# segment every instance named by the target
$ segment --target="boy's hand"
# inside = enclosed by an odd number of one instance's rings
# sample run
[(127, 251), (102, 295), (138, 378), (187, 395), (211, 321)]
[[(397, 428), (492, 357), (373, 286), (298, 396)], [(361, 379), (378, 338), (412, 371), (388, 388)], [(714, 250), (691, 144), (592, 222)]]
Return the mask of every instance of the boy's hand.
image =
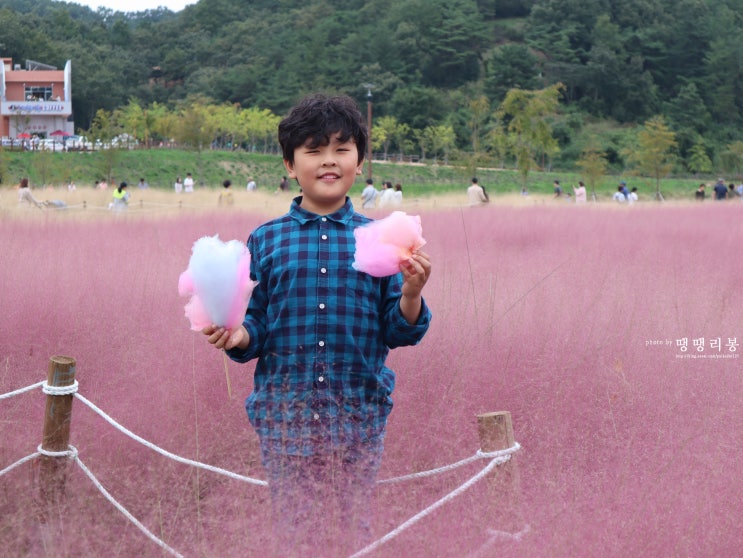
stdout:
[(431, 272), (431, 267), (430, 256), (424, 252), (416, 250), (409, 259), (401, 264), (401, 270), (403, 274), (404, 281), (402, 287), (402, 296), (414, 298), (419, 296), (429, 277)]
[(411, 324), (415, 324), (419, 318), (422, 305), (421, 293), (430, 275), (431, 269), (430, 257), (425, 253), (417, 249), (409, 259), (401, 264), (401, 270), (403, 274), (403, 284), (401, 290), (400, 309), (407, 322)]
[(248, 347), (250, 339), (249, 334), (243, 325), (234, 330), (229, 330), (222, 327), (218, 327), (213, 324), (202, 329), (202, 333), (207, 336), (207, 341), (218, 349), (223, 349), (228, 350), (237, 347), (244, 349)]

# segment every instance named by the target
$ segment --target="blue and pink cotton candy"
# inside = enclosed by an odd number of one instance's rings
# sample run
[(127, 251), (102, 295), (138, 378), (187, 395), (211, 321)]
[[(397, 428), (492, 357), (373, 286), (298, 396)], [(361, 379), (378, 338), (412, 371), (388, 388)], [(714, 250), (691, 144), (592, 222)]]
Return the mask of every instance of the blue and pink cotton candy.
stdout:
[(386, 217), (355, 229), (354, 233), (356, 244), (353, 268), (376, 277), (390, 276), (400, 272), (400, 265), (411, 257), (414, 251), (422, 247), (427, 242), (423, 239), (421, 220), (419, 216), (412, 216), (400, 211), (395, 211)]
[(229, 329), (233, 329), (242, 323), (252, 291), (256, 283), (250, 279), (250, 254), (245, 244), (236, 240), (224, 242), (216, 236), (199, 238), (192, 247), (192, 253), (187, 270), (180, 275), (178, 287), (180, 296), (191, 296), (190, 301), (185, 306), (185, 315), (190, 321), (192, 330), (199, 331), (212, 324)]

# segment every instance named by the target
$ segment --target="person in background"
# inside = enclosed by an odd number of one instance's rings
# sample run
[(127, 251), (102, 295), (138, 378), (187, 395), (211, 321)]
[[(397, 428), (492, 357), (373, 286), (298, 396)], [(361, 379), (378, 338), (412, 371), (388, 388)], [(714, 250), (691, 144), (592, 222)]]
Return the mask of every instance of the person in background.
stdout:
[(378, 194), (378, 192), (374, 186), (372, 178), (366, 178), (366, 185), (362, 191), (361, 196), (362, 204), (362, 208), (367, 209), (373, 209), (375, 206)]
[(354, 210), (348, 194), (362, 170), (368, 135), (364, 118), (351, 97), (314, 95), (303, 99), (279, 124), (279, 140), (288, 174), (299, 183), (302, 194), (293, 199), (288, 214), (263, 224), (251, 233), (247, 243), (251, 255), (250, 279), (256, 281), (242, 325), (231, 331), (213, 324), (201, 330), (208, 342), (240, 364), (256, 359), (252, 392), (245, 403), (249, 418), (257, 433), (272, 506), (277, 548), (273, 556), (344, 556), (371, 540), (370, 517), (377, 474), (381, 462), (387, 418), (391, 410), (394, 373), (385, 364), (390, 349), (417, 344), (427, 331), (432, 316), (421, 294), (432, 270), (429, 256), (418, 249), (400, 264), (400, 272), (386, 277), (375, 277), (353, 269), (355, 246), (354, 229), (372, 221)]
[(574, 195), (576, 204), (585, 204), (587, 200), (586, 189), (584, 183), (581, 181), (579, 181), (578, 186), (573, 186)]
[(563, 192), (559, 180), (554, 180), (553, 185), (554, 198), (559, 198), (562, 196)]
[(150, 186), (148, 184), (144, 178), (140, 178), (138, 185), (139, 188), (142, 189), (146, 189)]
[(737, 192), (735, 188), (735, 184), (731, 182), (728, 186), (728, 191), (727, 195), (728, 199), (733, 199), (738, 196)]
[(191, 173), (187, 173), (186, 177), (183, 182), (183, 192), (186, 193), (193, 193), (194, 189), (194, 180)]
[(639, 200), (637, 187), (633, 187), (629, 193), (628, 198), (628, 203), (631, 204), (635, 203)]
[(30, 190), (29, 179), (24, 177), (20, 180), (18, 191), (18, 201), (19, 205), (24, 205), (33, 206), (39, 208), (43, 207), (42, 203), (35, 199)]
[(174, 184), (174, 190), (176, 194), (179, 194), (183, 192), (183, 182), (180, 176), (178, 176)]
[(394, 201), (394, 191), (392, 183), (388, 181), (383, 181), (383, 188), (379, 198), (379, 207), (382, 208), (388, 207), (393, 205)]
[(257, 189), (257, 185), (255, 181), (252, 177), (249, 177), (247, 184), (246, 189), (251, 192), (256, 190)]
[(471, 179), (471, 185), (467, 189), (467, 194), (469, 205), (474, 207), (483, 205), (489, 202), (489, 198), (483, 187), (479, 184), (477, 176)]
[(234, 200), (233, 195), (230, 189), (231, 185), (231, 181), (229, 179), (225, 179), (222, 184), (223, 186), (223, 190), (220, 194), (218, 198), (218, 206), (230, 206), (234, 205)]
[(727, 195), (727, 187), (726, 187), (723, 179), (720, 177), (714, 187), (714, 199), (718, 201), (726, 199)]
[(286, 176), (282, 176), (282, 180), (280, 182), (277, 192), (288, 192), (290, 188), (289, 182)]
[(627, 197), (625, 195), (623, 191), (624, 187), (620, 184), (617, 188), (617, 190), (614, 194), (612, 198), (615, 201), (619, 203), (624, 203), (627, 201)]
[(127, 189), (127, 182), (121, 182), (118, 188), (114, 191), (113, 196), (113, 201), (111, 205), (111, 209), (115, 211), (121, 211), (125, 210), (128, 206), (130, 196), (126, 189)]
[(630, 192), (627, 186), (627, 184), (625, 180), (621, 180), (619, 184), (619, 190), (624, 196), (626, 201), (630, 200), (629, 199), (629, 194)]
[(701, 183), (695, 192), (695, 200), (700, 201), (704, 201), (705, 197), (705, 193), (706, 185), (707, 184)]
[(402, 204), (403, 198), (402, 187), (400, 183), (396, 183), (394, 187), (393, 200), (392, 199), (393, 205), (398, 207)]

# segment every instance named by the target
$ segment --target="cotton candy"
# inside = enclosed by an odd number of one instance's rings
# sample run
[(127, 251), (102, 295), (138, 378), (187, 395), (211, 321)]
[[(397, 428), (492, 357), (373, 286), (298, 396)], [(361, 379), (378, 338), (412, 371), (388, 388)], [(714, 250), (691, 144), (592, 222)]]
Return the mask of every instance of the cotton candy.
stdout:
[(410, 258), (414, 250), (419, 249), (427, 242), (423, 239), (421, 221), (419, 216), (410, 216), (400, 211), (394, 211), (387, 217), (357, 228), (354, 231), (356, 244), (353, 268), (376, 277), (382, 277), (397, 274), (400, 270), (400, 264)]
[(179, 277), (178, 291), (181, 296), (191, 296), (190, 301), (185, 306), (185, 315), (190, 321), (192, 330), (199, 331), (205, 327), (212, 324), (229, 329), (233, 329), (242, 323), (252, 291), (256, 283), (249, 278), (250, 254), (245, 244), (236, 240), (222, 242), (217, 235), (211, 237), (202, 237), (194, 243), (188, 268)]

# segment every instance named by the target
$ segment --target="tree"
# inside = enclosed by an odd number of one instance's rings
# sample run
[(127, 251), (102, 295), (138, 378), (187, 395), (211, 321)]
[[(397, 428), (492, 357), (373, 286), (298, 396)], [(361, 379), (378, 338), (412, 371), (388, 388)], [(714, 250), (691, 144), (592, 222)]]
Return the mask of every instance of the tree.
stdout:
[(508, 92), (503, 102), (497, 110), (497, 116), (505, 125), (510, 152), (515, 158), (522, 180), (522, 193), (528, 193), (527, 183), (529, 171), (537, 166), (536, 159), (537, 154), (551, 155), (559, 149), (556, 141), (552, 135), (552, 128), (548, 120), (549, 116), (555, 113), (559, 105), (558, 96), (563, 87), (560, 83), (541, 90), (527, 90), (513, 89)]
[(188, 148), (196, 151), (196, 163), (199, 175), (203, 175), (202, 170), (203, 161), (201, 155), (202, 151), (212, 144), (219, 124), (215, 116), (214, 107), (201, 97), (196, 97), (190, 99), (180, 107), (176, 128), (176, 137)]
[(416, 134), (421, 152), (421, 158), (425, 160), (425, 154), (428, 151), (434, 155), (434, 161), (438, 161), (438, 155), (443, 153), (444, 157), (444, 164), (448, 164), (448, 155), (450, 150), (454, 145), (455, 136), (453, 128), (449, 125), (438, 125), (434, 126), (429, 126)]
[(696, 174), (697, 173), (708, 173), (712, 171), (712, 161), (707, 153), (706, 146), (703, 140), (701, 138), (692, 146), (687, 164), (688, 169)]
[(371, 137), (372, 137), (372, 148), (376, 150), (382, 148), (384, 160), (387, 160), (389, 148), (393, 138), (395, 129), (399, 124), (397, 120), (394, 116), (382, 116), (375, 121), (373, 125)]
[(596, 202), (596, 194), (595, 190), (597, 182), (605, 175), (608, 164), (605, 153), (593, 143), (583, 150), (581, 157), (575, 164), (582, 169), (582, 174), (585, 180), (588, 184), (591, 191), (592, 200)]
[(492, 56), (486, 65), (485, 87), (488, 94), (493, 100), (498, 102), (502, 101), (508, 91), (513, 88), (528, 89), (535, 89), (539, 87), (539, 60), (529, 49), (526, 45), (511, 43), (495, 47)]
[(265, 154), (269, 151), (269, 146), (275, 145), (275, 137), (280, 118), (267, 109), (260, 109), (256, 107), (254, 107), (240, 111), (240, 120), (244, 128), (249, 148), (251, 151), (260, 143)]
[(100, 108), (94, 117), (90, 128), (87, 132), (88, 137), (92, 140), (100, 152), (99, 165), (101, 176), (105, 178), (107, 182), (112, 182), (113, 178), (113, 172), (120, 160), (121, 156), (119, 147), (112, 142), (113, 138), (120, 134), (122, 130), (113, 113)]
[(720, 155), (720, 162), (722, 167), (726, 172), (730, 172), (739, 177), (743, 171), (743, 141), (737, 141), (727, 145), (724, 151)]
[(655, 116), (647, 121), (637, 135), (637, 140), (636, 144), (627, 149), (627, 160), (632, 165), (642, 174), (655, 178), (656, 184), (656, 199), (662, 202), (663, 198), (660, 188), (660, 180), (669, 174), (673, 168), (676, 160), (674, 150), (677, 145), (674, 132), (666, 125), (665, 120), (662, 116)]
[(484, 126), (491, 112), (490, 105), (488, 98), (483, 95), (471, 100), (469, 104), (469, 110), (470, 116), (469, 123), (469, 127), (471, 131), (471, 147), (476, 158), (479, 155), (482, 135)]

